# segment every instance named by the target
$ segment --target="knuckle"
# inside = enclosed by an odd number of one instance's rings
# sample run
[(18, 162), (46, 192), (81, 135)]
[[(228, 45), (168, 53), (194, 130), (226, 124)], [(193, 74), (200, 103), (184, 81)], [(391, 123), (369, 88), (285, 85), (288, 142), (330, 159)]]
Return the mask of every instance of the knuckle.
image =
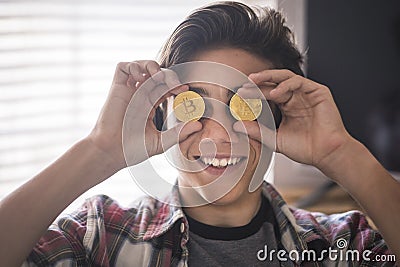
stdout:
[(176, 75), (176, 74), (173, 70), (165, 68), (162, 68), (161, 71), (162, 71), (169, 75)]
[(173, 79), (178, 79), (178, 77), (177, 73), (176, 73), (173, 71), (168, 69), (164, 69), (162, 70), (165, 74), (166, 78)]
[(153, 66), (159, 67), (158, 61), (157, 63), (155, 60), (150, 60), (146, 62), (149, 62), (147, 63)]
[(152, 69), (153, 71), (153, 69), (158, 71), (160, 70), (160, 66), (159, 65), (156, 61), (152, 60), (148, 60), (150, 61), (145, 61), (144, 65), (145, 65), (147, 69)]
[(305, 82), (305, 78), (301, 76), (296, 74), (293, 78), (293, 79), (297, 84), (298, 82), (299, 87), (301, 87), (305, 85), (304, 80)]
[(305, 78), (301, 76), (297, 74), (292, 78), (299, 81), (301, 81)]
[(129, 63), (129, 68), (131, 69), (140, 70), (141, 68), (140, 63), (139, 63), (135, 61)]
[(330, 92), (330, 90), (328, 86), (321, 84), (319, 84), (319, 88), (322, 90)]
[(291, 71), (287, 69), (283, 69), (281, 70), (284, 75), (289, 76), (289, 77), (294, 76), (294, 73)]
[(121, 62), (117, 63), (117, 69), (122, 69), (129, 63), (125, 62)]

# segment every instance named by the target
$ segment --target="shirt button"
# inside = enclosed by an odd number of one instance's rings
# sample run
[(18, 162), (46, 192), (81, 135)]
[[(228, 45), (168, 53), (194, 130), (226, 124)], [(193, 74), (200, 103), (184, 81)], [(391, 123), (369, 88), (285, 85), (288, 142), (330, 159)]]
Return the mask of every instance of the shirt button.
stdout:
[(181, 233), (184, 233), (185, 229), (185, 226), (183, 222), (182, 222), (180, 226), (180, 229)]

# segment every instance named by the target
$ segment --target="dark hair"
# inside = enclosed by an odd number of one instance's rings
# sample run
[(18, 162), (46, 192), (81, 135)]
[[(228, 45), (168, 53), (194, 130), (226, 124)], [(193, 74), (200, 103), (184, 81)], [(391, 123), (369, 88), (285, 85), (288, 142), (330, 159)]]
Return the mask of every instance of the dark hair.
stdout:
[(236, 2), (218, 2), (203, 7), (196, 10), (187, 17), (175, 30), (166, 42), (160, 52), (160, 66), (166, 68), (173, 65), (189, 61), (198, 52), (209, 49), (228, 46), (227, 47), (241, 48), (253, 54), (258, 55), (272, 62), (275, 68), (283, 68), (288, 69), (299, 75), (304, 75), (300, 67), (303, 61), (302, 56), (295, 46), (292, 32), (285, 24), (285, 20), (280, 13), (272, 9), (265, 7), (256, 7), (252, 8), (242, 3)]
[[(284, 69), (288, 69), (297, 74), (304, 76), (301, 67), (303, 60), (301, 53), (296, 48), (293, 35), (291, 31), (285, 24), (285, 20), (280, 13), (270, 8), (264, 7), (250, 7), (242, 3), (229, 1), (210, 4), (195, 10), (175, 29), (162, 48), (159, 54), (159, 62), (161, 67), (167, 68), (173, 65), (190, 61), (199, 52), (215, 48), (228, 47), (239, 48), (268, 60), (274, 65), (274, 68)], [(278, 107), (274, 104), (269, 103), (275, 118), (276, 126), (278, 128), (281, 120), (281, 114)], [(163, 114), (163, 108), (159, 107), (156, 111), (155, 125), (160, 131), (161, 129)]]

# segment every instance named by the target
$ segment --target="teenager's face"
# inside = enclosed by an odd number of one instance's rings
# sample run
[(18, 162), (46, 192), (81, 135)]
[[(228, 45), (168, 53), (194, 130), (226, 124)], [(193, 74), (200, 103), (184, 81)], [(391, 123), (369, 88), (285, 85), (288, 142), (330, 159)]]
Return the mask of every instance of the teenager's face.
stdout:
[[(206, 102), (206, 111), (207, 117), (200, 120), (203, 126), (202, 130), (192, 135), (179, 145), (182, 155), (189, 160), (198, 160), (198, 164), (203, 170), (196, 172), (188, 172), (180, 171), (179, 186), (196, 187), (203, 186), (211, 183), (219, 178), (223, 173), (228, 176), (231, 181), (239, 181), (230, 192), (215, 202), (225, 204), (232, 202), (249, 194), (248, 190), (249, 184), (253, 176), (255, 170), (260, 160), (261, 144), (255, 140), (249, 139), (246, 135), (238, 133), (233, 130), (233, 125), (236, 121), (229, 111), (229, 102), (234, 93), (230, 90), (214, 84), (200, 83), (192, 83), (188, 86), (195, 88), (196, 92), (210, 100)], [(267, 61), (240, 49), (228, 48), (220, 48), (222, 49), (209, 50), (199, 53), (191, 60), (196, 61), (210, 61), (225, 64), (238, 70), (246, 75), (271, 68), (271, 63)], [(206, 192), (202, 189), (196, 189), (200, 194), (207, 199), (214, 199), (214, 197), (209, 195), (216, 192)], [(216, 158), (219, 162), (219, 166), (215, 167), (208, 162), (213, 159), (214, 153)]]

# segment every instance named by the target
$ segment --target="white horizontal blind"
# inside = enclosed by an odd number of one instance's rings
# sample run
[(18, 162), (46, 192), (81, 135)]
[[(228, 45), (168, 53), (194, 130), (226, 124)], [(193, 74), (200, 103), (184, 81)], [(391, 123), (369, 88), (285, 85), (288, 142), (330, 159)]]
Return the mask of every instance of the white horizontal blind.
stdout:
[[(128, 61), (140, 59), (155, 59), (157, 53), (166, 38), (190, 11), (210, 1), (203, 0), (179, 1), (134, 1), (123, 0), (103, 1), (68, 1), (0, 1), (0, 199), (42, 169), (90, 131), (104, 102), (111, 83), (116, 64), (120, 61)], [(121, 183), (133, 182), (128, 178), (118, 178), (121, 184), (107, 184), (107, 188), (113, 187), (118, 196), (124, 187)], [(131, 197), (128, 189), (126, 197)]]

